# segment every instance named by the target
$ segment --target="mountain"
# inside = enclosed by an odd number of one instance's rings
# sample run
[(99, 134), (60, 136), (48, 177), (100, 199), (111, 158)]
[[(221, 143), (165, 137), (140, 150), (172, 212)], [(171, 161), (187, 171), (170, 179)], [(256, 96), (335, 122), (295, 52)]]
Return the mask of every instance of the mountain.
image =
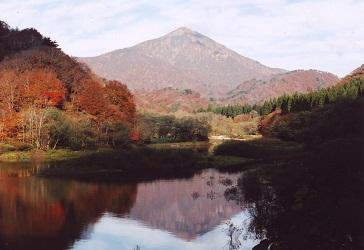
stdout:
[(326, 72), (314, 70), (296, 70), (264, 78), (266, 79), (254, 79), (246, 81), (239, 85), (228, 93), (220, 100), (225, 103), (258, 103), (268, 99), (277, 97), (286, 94), (292, 94), (296, 92), (303, 93), (313, 90), (318, 90), (318, 89), (332, 86), (338, 83), (339, 79), (336, 75)]
[(191, 89), (200, 93), (206, 97), (220, 97), (243, 81), (266, 78), (272, 75), (285, 72), (284, 70), (267, 67), (258, 62), (243, 56), (233, 51), (205, 36), (199, 33), (186, 28), (180, 28), (159, 38), (141, 43), (132, 47), (113, 51), (96, 57), (78, 58), (78, 60), (85, 63), (97, 74), (108, 79), (115, 79), (127, 84), (128, 87), (134, 90), (155, 90), (170, 87), (181, 89)]
[(190, 113), (200, 108), (206, 109), (208, 105), (208, 101), (204, 98), (198, 93), (189, 89), (181, 90), (176, 89), (169, 87), (158, 90), (151, 91), (139, 90), (134, 93), (135, 99), (136, 104), (139, 111), (143, 111), (157, 113), (166, 113), (185, 112)]
[(234, 202), (225, 200), (224, 193), (226, 187), (222, 182), (228, 178), (235, 183), (238, 176), (227, 175), (210, 171), (205, 171), (189, 180), (184, 180), (165, 182), (154, 182), (138, 184), (137, 190), (137, 194), (134, 205), (130, 210), (129, 217), (139, 221), (152, 228), (167, 231), (182, 239), (191, 240), (207, 233), (234, 215), (241, 213), (244, 206), (240, 206)]

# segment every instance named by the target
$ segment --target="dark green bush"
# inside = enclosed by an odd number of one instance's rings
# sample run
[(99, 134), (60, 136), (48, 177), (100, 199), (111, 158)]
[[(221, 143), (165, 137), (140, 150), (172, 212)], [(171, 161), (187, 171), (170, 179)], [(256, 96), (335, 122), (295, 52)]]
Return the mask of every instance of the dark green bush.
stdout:
[(316, 143), (332, 139), (349, 136), (358, 137), (362, 136), (363, 132), (363, 122), (364, 98), (360, 98), (356, 100), (342, 100), (332, 104), (328, 104), (322, 107), (317, 108), (310, 112), (308, 111), (303, 111), (292, 115), (288, 120), (277, 118), (267, 129), (269, 136), (277, 137), (281, 139), (301, 142), (307, 144), (316, 144)]
[(173, 116), (163, 116), (147, 115), (139, 116), (138, 121), (139, 128), (141, 135), (141, 140), (145, 142), (156, 142), (160, 143), (167, 142), (173, 142), (196, 141), (203, 141), (208, 140), (208, 134), (210, 130), (210, 126), (207, 123), (191, 117), (177, 118)]

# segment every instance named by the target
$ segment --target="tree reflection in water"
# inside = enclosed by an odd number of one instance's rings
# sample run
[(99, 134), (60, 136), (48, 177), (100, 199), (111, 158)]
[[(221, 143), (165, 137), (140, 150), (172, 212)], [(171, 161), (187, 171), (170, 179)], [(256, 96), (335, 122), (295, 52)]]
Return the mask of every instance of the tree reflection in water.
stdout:
[(68, 181), (52, 179), (44, 179), (32, 177), (26, 171), (33, 171), (33, 168), (18, 166), (1, 166), (0, 171), (0, 250), (32, 249), (43, 250), (49, 250), (51, 245), (53, 250), (60, 250), (67, 249), (74, 243), (75, 239), (85, 237), (90, 228), (102, 215), (106, 210), (120, 216), (129, 212), (136, 200), (137, 188), (137, 184), (121, 185), (99, 185), (91, 183), (80, 183), (73, 181)]
[(254, 249), (266, 249), (269, 244), (271, 249), (297, 250), (334, 249), (341, 249), (345, 250), (364, 249), (363, 239), (364, 235), (363, 204), (363, 164), (360, 152), (362, 145), (351, 142), (345, 144), (345, 141), (338, 141), (317, 149), (314, 153), (310, 152), (303, 157), (290, 163), (263, 168), (248, 172), (242, 175), (236, 187), (229, 188), (224, 194), (227, 199), (232, 199), (245, 203), (252, 217), (252, 221), (249, 226), (249, 231), (259, 239), (268, 239)]
[(233, 222), (229, 221), (226, 223), (227, 227), (225, 230), (228, 237), (229, 238), (228, 243), (229, 250), (239, 250), (242, 245), (241, 240), (240, 242), (240, 237), (243, 232), (243, 229), (234, 224)]

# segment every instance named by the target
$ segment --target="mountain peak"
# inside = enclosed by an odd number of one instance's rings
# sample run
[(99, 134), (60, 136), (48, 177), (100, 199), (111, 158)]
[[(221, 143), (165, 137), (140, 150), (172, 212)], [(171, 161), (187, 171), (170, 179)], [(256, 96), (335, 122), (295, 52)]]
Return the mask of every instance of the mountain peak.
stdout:
[(198, 32), (196, 32), (186, 27), (181, 27), (173, 31), (166, 35), (169, 36), (178, 36), (185, 35), (194, 34), (198, 34)]

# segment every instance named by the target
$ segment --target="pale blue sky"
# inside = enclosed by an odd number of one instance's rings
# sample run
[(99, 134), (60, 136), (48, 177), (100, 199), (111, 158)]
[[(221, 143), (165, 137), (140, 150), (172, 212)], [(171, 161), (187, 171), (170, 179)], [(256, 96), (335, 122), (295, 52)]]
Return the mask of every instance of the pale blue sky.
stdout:
[(0, 18), (11, 25), (21, 28), (34, 27), (44, 34), (57, 41), (63, 50), (72, 56), (92, 56), (101, 54), (112, 50), (131, 46), (143, 41), (161, 36), (181, 26), (187, 27), (206, 35), (243, 55), (259, 61), (269, 66), (290, 69), (308, 69), (313, 68), (332, 72), (342, 76), (364, 63), (364, 27), (363, 22), (364, 0), (207, 0), (111, 0), (105, 1), (87, 0), (30, 0), (26, 1), (0, 0)]

